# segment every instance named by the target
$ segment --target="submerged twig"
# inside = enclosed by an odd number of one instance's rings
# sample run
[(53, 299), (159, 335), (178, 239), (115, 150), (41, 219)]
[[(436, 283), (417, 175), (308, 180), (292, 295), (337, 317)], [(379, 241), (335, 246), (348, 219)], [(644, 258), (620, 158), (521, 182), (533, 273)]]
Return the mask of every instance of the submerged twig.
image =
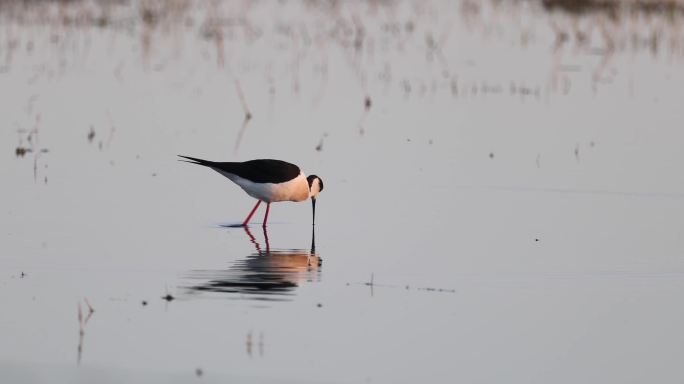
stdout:
[(85, 333), (85, 328), (88, 322), (94, 313), (94, 309), (88, 300), (84, 297), (84, 301), (88, 307), (89, 311), (88, 315), (84, 317), (80, 301), (78, 302), (77, 313), (77, 317), (79, 325), (79, 338), (77, 348), (77, 364), (81, 365), (80, 364), (82, 358), (84, 341)]
[(245, 120), (247, 121), (251, 119), (252, 115), (248, 106), (241, 86), (239, 80), (235, 79), (234, 82), (237, 94), (243, 108), (245, 115)]
[(242, 139), (252, 115), (247, 104), (243, 91), (240, 84), (239, 80), (235, 79), (234, 82), (237, 94), (243, 108), (244, 114), (244, 118), (235, 143), (234, 151), (236, 154), (239, 149)]
[(84, 301), (88, 307), (89, 310), (89, 314), (91, 314), (95, 311), (93, 307), (87, 298), (84, 298)]
[(243, 136), (245, 132), (249, 122), (249, 118), (245, 118), (242, 123), (242, 125), (238, 133), (235, 144), (234, 149), (234, 153), (237, 153), (239, 149), (242, 139)]

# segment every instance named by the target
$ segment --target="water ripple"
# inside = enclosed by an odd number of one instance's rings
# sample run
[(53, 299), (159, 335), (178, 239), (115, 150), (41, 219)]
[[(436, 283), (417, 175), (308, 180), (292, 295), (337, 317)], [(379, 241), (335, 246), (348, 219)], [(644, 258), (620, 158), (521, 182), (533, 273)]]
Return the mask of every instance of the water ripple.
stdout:
[(186, 279), (199, 282), (186, 287), (190, 293), (239, 294), (239, 298), (254, 300), (283, 301), (294, 296), (295, 290), (302, 282), (320, 282), (321, 274), (322, 260), (315, 250), (315, 234), (312, 229), (311, 249), (284, 249), (272, 250), (269, 243), (267, 231), (264, 227), (264, 234), (265, 248), (256, 240), (247, 227), (243, 228), (251, 241), (255, 246), (255, 251), (244, 258), (233, 263), (227, 270), (193, 270), (184, 275)]

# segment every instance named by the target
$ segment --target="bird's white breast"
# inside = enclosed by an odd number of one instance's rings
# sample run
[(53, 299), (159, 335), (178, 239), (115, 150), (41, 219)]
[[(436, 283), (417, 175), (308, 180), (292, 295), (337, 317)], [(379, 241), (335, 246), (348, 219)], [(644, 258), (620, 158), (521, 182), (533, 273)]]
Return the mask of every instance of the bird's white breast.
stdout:
[(297, 202), (306, 200), (309, 196), (309, 189), (307, 180), (305, 175), (301, 173), (293, 179), (282, 183), (256, 183), (238, 176), (234, 174), (220, 171), (217, 171), (238, 185), (249, 195), (264, 202), (293, 201)]

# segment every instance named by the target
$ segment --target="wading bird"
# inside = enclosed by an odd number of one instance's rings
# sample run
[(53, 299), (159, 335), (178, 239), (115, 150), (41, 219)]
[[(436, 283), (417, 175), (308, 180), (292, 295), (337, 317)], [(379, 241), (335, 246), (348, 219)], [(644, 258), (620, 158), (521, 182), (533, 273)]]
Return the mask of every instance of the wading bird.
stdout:
[(266, 210), (262, 226), (266, 228), (271, 202), (289, 201), (300, 202), (311, 198), (313, 224), (315, 224), (315, 208), (317, 195), (323, 190), (323, 181), (316, 175), (305, 176), (298, 166), (281, 160), (265, 159), (260, 159), (241, 162), (216, 162), (180, 155), (187, 162), (201, 165), (211, 168), (229, 179), (238, 185), (249, 195), (258, 200), (254, 207), (242, 224), (243, 227), (247, 225), (262, 201), (267, 203)]

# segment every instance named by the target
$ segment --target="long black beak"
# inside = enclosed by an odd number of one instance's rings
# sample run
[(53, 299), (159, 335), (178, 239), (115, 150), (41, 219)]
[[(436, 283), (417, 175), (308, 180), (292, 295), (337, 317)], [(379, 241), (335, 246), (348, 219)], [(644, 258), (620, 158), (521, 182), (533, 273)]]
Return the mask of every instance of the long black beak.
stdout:
[(315, 250), (315, 227), (312, 227), (312, 233), (311, 246), (311, 250), (310, 254), (313, 255), (315, 255), (316, 251)]
[(316, 198), (314, 197), (311, 198), (312, 204), (312, 225), (315, 225), (315, 216)]

